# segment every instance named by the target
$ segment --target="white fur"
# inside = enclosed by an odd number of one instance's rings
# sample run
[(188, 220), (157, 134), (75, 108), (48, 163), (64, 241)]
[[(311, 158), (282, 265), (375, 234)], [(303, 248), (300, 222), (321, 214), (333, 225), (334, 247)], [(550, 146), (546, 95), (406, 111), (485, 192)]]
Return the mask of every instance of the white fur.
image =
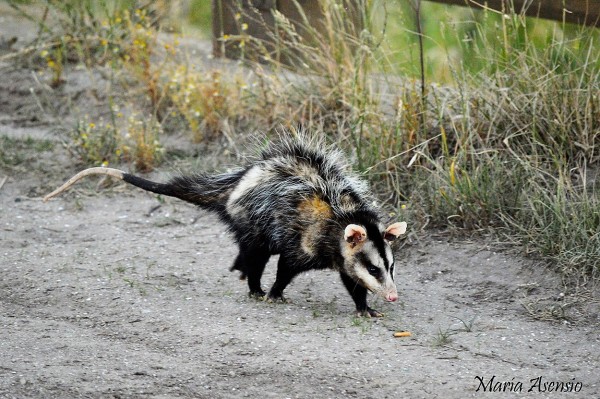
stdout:
[[(362, 264), (358, 262), (351, 266), (355, 275), (365, 286), (368, 290), (381, 296), (386, 300), (388, 295), (392, 294), (396, 297), (397, 293), (397, 289), (394, 281), (390, 273), (386, 272), (384, 262), (376, 248), (371, 241), (366, 241), (359, 251), (363, 253), (368, 257), (370, 263), (381, 269), (384, 279), (383, 283), (381, 283), (373, 276), (372, 276)], [(393, 255), (390, 247), (386, 246), (386, 255), (389, 265), (391, 265), (393, 261)]]
[(253, 188), (267, 180), (271, 176), (271, 172), (262, 168), (259, 164), (249, 169), (238, 183), (236, 187), (230, 195), (227, 204), (227, 210), (231, 216), (239, 215), (240, 212), (244, 209), (236, 203)]

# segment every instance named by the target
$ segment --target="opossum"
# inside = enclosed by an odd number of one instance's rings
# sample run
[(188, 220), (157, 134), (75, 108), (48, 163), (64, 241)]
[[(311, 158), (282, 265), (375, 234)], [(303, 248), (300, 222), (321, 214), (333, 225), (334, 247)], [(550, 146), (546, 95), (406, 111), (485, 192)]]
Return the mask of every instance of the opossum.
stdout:
[[(289, 135), (269, 144), (259, 157), (249, 161), (246, 166), (227, 173), (213, 174), (201, 173), (177, 176), (165, 183), (157, 183), (113, 168), (95, 167), (81, 171), (56, 190), (45, 197), (44, 202), (57, 195), (85, 176), (96, 174), (112, 176), (147, 191), (184, 200), (209, 211), (215, 212), (230, 230), (239, 246), (239, 253), (230, 269), (239, 271), (242, 278), (247, 278), (250, 295), (284, 302), (283, 291), (297, 274), (314, 269), (333, 269), (339, 272), (342, 282), (355, 302), (357, 315), (378, 317), (384, 315), (367, 305), (367, 291), (379, 294), (385, 301), (393, 302), (399, 299), (394, 278), (395, 262), (390, 243), (406, 231), (407, 222), (397, 222), (384, 227), (366, 183), (352, 172), (340, 151), (309, 140), (305, 137)], [(267, 295), (261, 287), (261, 277), (270, 256), (279, 254), (275, 281)]]

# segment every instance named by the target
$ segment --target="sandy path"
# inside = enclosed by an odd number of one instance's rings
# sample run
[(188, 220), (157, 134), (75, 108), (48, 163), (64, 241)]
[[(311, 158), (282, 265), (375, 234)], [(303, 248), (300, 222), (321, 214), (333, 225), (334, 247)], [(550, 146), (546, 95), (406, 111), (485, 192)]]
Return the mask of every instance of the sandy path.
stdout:
[[(581, 392), (570, 395), (584, 398), (597, 397), (600, 391), (599, 365), (599, 335), (592, 322), (576, 323), (534, 321), (521, 304), (560, 294), (526, 262), (467, 243), (449, 244), (431, 239), (405, 246), (398, 254), (397, 280), (402, 300), (397, 304), (374, 303), (387, 317), (373, 320), (352, 318), (353, 303), (334, 273), (316, 272), (299, 277), (286, 291), (292, 304), (267, 304), (246, 297), (246, 286), (227, 270), (237, 252), (223, 225), (212, 216), (173, 199), (161, 205), (153, 195), (120, 186), (89, 197), (91, 184), (46, 204), (26, 196), (42, 183), (34, 176), (17, 182), (11, 175), (0, 194), (0, 299), (0, 397), (235, 397), (300, 398), (375, 397), (448, 398), (479, 397), (483, 390), (476, 377), (521, 383), (527, 392), (532, 378), (542, 377), (544, 381), (581, 382)], [(273, 281), (274, 264), (272, 260), (263, 279), (265, 287)], [(395, 330), (411, 330), (412, 338), (392, 338)], [(521, 396), (544, 397), (548, 394), (523, 392)]]

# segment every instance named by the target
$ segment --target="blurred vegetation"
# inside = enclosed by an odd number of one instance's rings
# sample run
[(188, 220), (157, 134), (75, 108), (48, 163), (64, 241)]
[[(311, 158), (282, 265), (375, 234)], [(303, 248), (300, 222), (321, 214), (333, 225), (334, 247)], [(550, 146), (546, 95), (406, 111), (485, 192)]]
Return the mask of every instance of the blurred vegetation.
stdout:
[(197, 27), (209, 38), (212, 34), (212, 26), (211, 1), (203, 0), (190, 0), (189, 12), (187, 22), (191, 25)]
[[(333, 0), (323, 0), (324, 24), (319, 31), (307, 22), (303, 28), (315, 37), (310, 42), (299, 38), (292, 23), (280, 14), (275, 14), (276, 33), (270, 46), (254, 42), (244, 28), (247, 23), (240, 15), (240, 35), (224, 39), (239, 47), (247, 73), (225, 72), (227, 64), (195, 62), (180, 41), (192, 26), (209, 32), (210, 1), (192, 1), (187, 23), (175, 27), (176, 35), (161, 36), (161, 18), (172, 18), (169, 2), (99, 1), (42, 1), (42, 12), (28, 14), (41, 25), (36, 56), (55, 88), (61, 86), (68, 66), (84, 65), (88, 68), (108, 68), (113, 93), (109, 93), (110, 118), (109, 122), (82, 120), (67, 136), (67, 146), (85, 163), (130, 162), (139, 170), (149, 170), (162, 160), (161, 139), (173, 131), (186, 131), (191, 144), (217, 140), (234, 145), (240, 132), (258, 130), (269, 134), (282, 127), (304, 126), (311, 134), (323, 135), (347, 151), (358, 170), (368, 176), (394, 218), (410, 219), (413, 234), (430, 227), (468, 234), (490, 234), (555, 263), (565, 275), (586, 281), (600, 278), (600, 54), (598, 30), (513, 15), (503, 16), (491, 10), (480, 11), (423, 2), (421, 10), (422, 42), (416, 33), (414, 1), (365, 0), (365, 30), (353, 36), (344, 9)], [(249, 43), (261, 54), (259, 64), (243, 59)], [(125, 117), (122, 110), (133, 104), (141, 108)], [(284, 53), (292, 62), (282, 66), (277, 60)], [(421, 44), (425, 71), (421, 77)]]
[[(456, 70), (466, 69), (469, 73), (477, 73), (494, 66), (489, 64), (490, 58), (485, 56), (485, 52), (493, 48), (532, 49), (543, 50), (559, 40), (572, 49), (586, 46), (585, 41), (592, 40), (596, 43), (600, 43), (600, 29), (586, 29), (574, 24), (562, 23), (541, 19), (512, 16), (510, 20), (496, 11), (445, 5), (422, 0), (420, 15), (423, 34), (423, 42), (427, 79), (435, 82), (452, 84), (455, 80), (453, 75)], [(371, 32), (379, 39), (383, 36), (382, 55), (386, 61), (378, 66), (392, 72), (414, 77), (420, 77), (419, 60), (419, 37), (417, 31), (415, 9), (416, 0), (368, 0)], [(208, 39), (211, 35), (211, 12), (210, 1), (200, 0), (192, 0), (189, 17), (185, 23), (198, 28)], [(514, 30), (509, 37), (505, 37), (507, 26)], [(585, 36), (580, 33), (586, 31)]]
[[(423, 1), (420, 10), (422, 29), (424, 37), (423, 42), (428, 78), (434, 81), (451, 83), (455, 81), (454, 72), (462, 70), (474, 74), (497, 67), (497, 62), (507, 62), (511, 50), (518, 51), (535, 49), (541, 51), (559, 42), (573, 49), (586, 46), (585, 41), (592, 40), (597, 43), (600, 38), (600, 30), (588, 29), (572, 24), (565, 24), (537, 18), (526, 18), (518, 15), (504, 16), (496, 11), (445, 5)], [(416, 31), (415, 0), (403, 1), (398, 0), (391, 2), (379, 2), (386, 5), (388, 22), (386, 28), (386, 50), (391, 54), (391, 62), (401, 70), (412, 76), (419, 76), (418, 62), (419, 52)]]

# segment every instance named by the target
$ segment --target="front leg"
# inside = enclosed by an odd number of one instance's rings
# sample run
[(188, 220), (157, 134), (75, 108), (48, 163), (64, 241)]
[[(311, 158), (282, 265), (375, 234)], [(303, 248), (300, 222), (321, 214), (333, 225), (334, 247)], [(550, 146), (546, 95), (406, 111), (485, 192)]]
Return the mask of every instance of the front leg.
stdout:
[(352, 297), (355, 303), (356, 307), (356, 315), (360, 317), (360, 316), (369, 317), (382, 317), (385, 315), (367, 306), (367, 289), (358, 283), (344, 272), (340, 272), (341, 278), (346, 288)]

